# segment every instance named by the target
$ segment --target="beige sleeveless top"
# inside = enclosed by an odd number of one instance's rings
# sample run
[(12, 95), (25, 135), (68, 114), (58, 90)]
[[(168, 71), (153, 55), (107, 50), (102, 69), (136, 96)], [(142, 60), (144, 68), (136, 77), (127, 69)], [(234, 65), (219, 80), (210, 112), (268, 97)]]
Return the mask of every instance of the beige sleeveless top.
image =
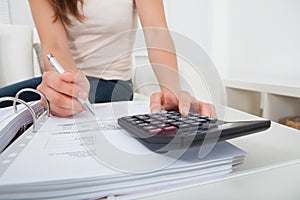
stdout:
[(70, 27), (66, 26), (69, 47), (78, 68), (82, 70), (86, 75), (105, 79), (109, 80), (114, 79), (128, 80), (131, 78), (132, 60), (132, 53), (131, 53), (134, 43), (137, 24), (137, 17), (134, 0), (85, 0), (82, 9), (85, 19), (83, 23), (80, 22), (73, 17), (70, 17), (74, 25)]

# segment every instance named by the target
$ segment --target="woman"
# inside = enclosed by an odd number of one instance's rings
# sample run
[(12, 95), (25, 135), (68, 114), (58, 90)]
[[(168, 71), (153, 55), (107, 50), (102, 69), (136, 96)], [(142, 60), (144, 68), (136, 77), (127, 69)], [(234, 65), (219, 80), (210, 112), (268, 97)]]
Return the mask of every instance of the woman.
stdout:
[[(132, 96), (132, 87), (130, 83), (130, 72), (132, 65), (130, 49), (133, 47), (135, 34), (137, 15), (141, 21), (148, 49), (148, 55), (161, 87), (161, 92), (153, 94), (150, 99), (150, 108), (152, 112), (159, 112), (163, 109), (170, 110), (178, 110), (185, 115), (191, 110), (199, 112), (204, 115), (215, 116), (214, 110), (212, 105), (201, 102), (192, 97), (188, 92), (180, 91), (178, 81), (176, 56), (172, 40), (167, 28), (163, 5), (163, 0), (56, 0), (30, 0), (31, 11), (39, 34), (43, 50), (45, 67), (47, 72), (43, 74), (42, 79), (37, 88), (41, 92), (45, 94), (50, 103), (52, 114), (64, 117), (73, 115), (83, 110), (83, 106), (74, 98), (90, 99), (91, 102), (102, 102), (122, 100), (130, 100)], [(64, 68), (66, 72), (60, 75), (51, 68), (47, 57), (48, 52), (54, 55)]]

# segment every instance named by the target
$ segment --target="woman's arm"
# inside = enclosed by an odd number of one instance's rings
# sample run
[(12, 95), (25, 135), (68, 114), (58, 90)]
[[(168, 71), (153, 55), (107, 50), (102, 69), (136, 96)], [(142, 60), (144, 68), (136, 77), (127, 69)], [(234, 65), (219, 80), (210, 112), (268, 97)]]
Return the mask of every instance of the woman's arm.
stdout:
[(163, 0), (153, 0), (149, 1), (145, 0), (136, 0), (136, 4), (139, 15), (144, 32), (146, 41), (148, 47), (148, 51), (149, 59), (152, 65), (158, 79), (161, 85), (162, 90), (168, 89), (163, 86), (170, 86), (169, 80), (167, 75), (173, 71), (175, 80), (172, 80), (172, 83), (177, 85), (177, 87), (172, 88), (176, 93), (179, 88), (177, 84), (178, 82), (177, 69), (177, 63), (176, 52), (173, 41), (169, 33), (165, 17), (163, 4)]
[(152, 95), (150, 101), (151, 110), (158, 113), (161, 109), (172, 110), (179, 110), (183, 114), (187, 114), (190, 110), (198, 112), (204, 115), (215, 116), (214, 107), (210, 104), (204, 103), (195, 99), (188, 92), (179, 90), (180, 88), (176, 52), (173, 41), (169, 32), (168, 29), (163, 6), (163, 0), (135, 0), (136, 5), (140, 20), (143, 28), (148, 50), (149, 59), (151, 63), (160, 84), (161, 92)]
[(67, 38), (65, 29), (61, 20), (57, 19), (54, 23), (53, 21), (55, 13), (53, 9), (48, 0), (29, 0), (31, 10), (35, 24), (37, 28), (42, 45), (45, 67), (47, 71), (52, 70), (46, 55), (51, 52), (60, 62), (65, 68), (65, 70), (76, 70), (76, 65), (73, 59), (67, 44)]
[[(46, 95), (47, 99), (49, 100), (52, 114), (59, 116), (68, 116), (73, 115), (79, 112), (83, 109), (80, 103), (72, 97), (87, 99), (87, 91), (89, 91), (89, 84), (84, 74), (76, 69), (76, 65), (73, 59), (68, 46), (66, 32), (63, 24), (60, 18), (53, 22), (55, 12), (48, 0), (29, 0), (30, 5), (34, 21), (38, 31), (42, 46), (45, 67), (47, 72), (43, 74), (43, 82), (36, 88)], [(67, 73), (60, 75), (52, 69), (47, 58), (48, 53), (52, 53), (65, 69)]]

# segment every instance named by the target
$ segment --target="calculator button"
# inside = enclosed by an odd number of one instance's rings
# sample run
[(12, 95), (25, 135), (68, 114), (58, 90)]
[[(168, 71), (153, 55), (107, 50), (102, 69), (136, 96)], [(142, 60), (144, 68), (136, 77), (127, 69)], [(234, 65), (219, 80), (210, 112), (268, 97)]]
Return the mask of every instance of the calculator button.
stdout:
[(154, 125), (159, 128), (169, 127), (168, 126), (170, 125), (168, 124), (163, 123), (159, 124)]
[(145, 127), (150, 125), (147, 123), (140, 123), (138, 124), (137, 125), (137, 126), (141, 127)]
[(131, 124), (135, 125), (144, 124), (144, 122), (139, 120), (133, 120), (135, 121), (130, 121)]
[(179, 129), (180, 130), (191, 130), (194, 128), (189, 124), (182, 124), (178, 127)]
[(191, 123), (189, 124), (196, 122), (193, 120), (187, 120), (183, 122), (187, 123)]
[(145, 127), (144, 125), (143, 130), (147, 131), (155, 129), (157, 129), (157, 127), (148, 125), (146, 126)]
[(194, 121), (201, 123), (206, 123), (208, 121), (205, 119), (197, 118), (199, 119), (194, 119)]
[(147, 117), (150, 118), (155, 118), (160, 117), (160, 114), (158, 113), (154, 113), (152, 114), (148, 114)]
[(178, 127), (184, 122), (175, 121), (169, 124), (177, 127)]
[(165, 124), (164, 122), (158, 121), (153, 121), (149, 124), (157, 126), (161, 126)]
[(175, 116), (170, 116), (167, 118), (176, 120), (180, 118), (180, 116), (178, 115), (173, 115)]
[(171, 131), (175, 131), (178, 129), (174, 126), (166, 126), (168, 127), (164, 127), (163, 130), (164, 131), (168, 131), (166, 132)]
[(129, 120), (133, 118), (132, 116), (125, 116), (127, 117), (122, 117), (122, 119), (127, 120)]
[(184, 121), (188, 120), (188, 117), (186, 117), (182, 116), (177, 119), (180, 121)]
[(131, 121), (137, 121), (138, 119), (134, 117), (128, 117), (124, 118), (125, 120), (130, 122)]
[(159, 124), (162, 122), (155, 120), (154, 119), (151, 123), (152, 125)]
[(216, 123), (217, 121), (217, 119), (215, 118), (207, 118), (207, 120), (211, 123)]
[(199, 116), (199, 118), (203, 119), (207, 119), (209, 117), (207, 116)]
[(166, 117), (171, 115), (171, 114), (166, 112), (162, 112), (160, 115), (163, 117)]
[(151, 123), (155, 121), (156, 121), (156, 120), (152, 118), (150, 118), (142, 120), (147, 123)]
[(163, 121), (167, 120), (169, 118), (165, 117), (157, 117), (156, 120)]
[(172, 123), (177, 121), (173, 119), (168, 119), (164, 121), (166, 122), (164, 123)]
[(200, 115), (197, 113), (190, 113), (187, 115), (195, 117), (199, 117)]
[(148, 116), (142, 115), (136, 115), (133, 117), (135, 117), (140, 120), (144, 120), (150, 118)]
[(200, 118), (195, 116), (194, 116), (190, 116), (189, 119), (192, 120), (196, 120)]
[(162, 130), (161, 128), (156, 128), (154, 129), (148, 130), (148, 134), (153, 135), (155, 135), (163, 131)]
[(195, 122), (190, 124), (194, 127), (198, 127), (198, 128), (203, 126), (203, 124), (201, 123)]
[(180, 113), (179, 113), (175, 111), (168, 111), (167, 113), (173, 116), (177, 116), (175, 115), (180, 116)]

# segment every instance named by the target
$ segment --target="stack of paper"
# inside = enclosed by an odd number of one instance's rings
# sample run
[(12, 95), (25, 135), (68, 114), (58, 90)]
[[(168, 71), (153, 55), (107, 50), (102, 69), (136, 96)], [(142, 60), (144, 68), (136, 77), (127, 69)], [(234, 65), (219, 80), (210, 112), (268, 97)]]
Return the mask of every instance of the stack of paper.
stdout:
[[(158, 154), (150, 151), (135, 139), (124, 132), (117, 126), (116, 119), (123, 114), (120, 110), (129, 110), (131, 114), (139, 113), (148, 111), (146, 103), (125, 103), (103, 104), (96, 107), (97, 119), (87, 118), (88, 113), (83, 113), (71, 119), (61, 119), (53, 117), (49, 118), (42, 128), (34, 136), (21, 153), (14, 159), (9, 160), (14, 148), (10, 148), (0, 156), (0, 162), (4, 163), (0, 170), (0, 199), (49, 199), (53, 198), (66, 199), (90, 199), (113, 195), (120, 195), (159, 189), (208, 180), (227, 174), (232, 171), (233, 167), (243, 162), (245, 152), (226, 142), (217, 143), (205, 158), (199, 159), (198, 155), (199, 147), (193, 147), (183, 151), (179, 150)], [(30, 130), (25, 133), (31, 135)]]
[[(23, 105), (17, 105), (17, 112), (15, 113), (12, 107), (1, 108), (0, 111), (0, 154), (4, 149), (10, 142), (13, 139), (20, 129), (24, 128), (28, 125), (33, 122), (33, 119), (31, 114), (27, 108)], [(28, 105), (32, 107), (36, 113), (42, 113), (44, 109), (41, 104), (37, 101), (35, 102), (29, 102)]]

